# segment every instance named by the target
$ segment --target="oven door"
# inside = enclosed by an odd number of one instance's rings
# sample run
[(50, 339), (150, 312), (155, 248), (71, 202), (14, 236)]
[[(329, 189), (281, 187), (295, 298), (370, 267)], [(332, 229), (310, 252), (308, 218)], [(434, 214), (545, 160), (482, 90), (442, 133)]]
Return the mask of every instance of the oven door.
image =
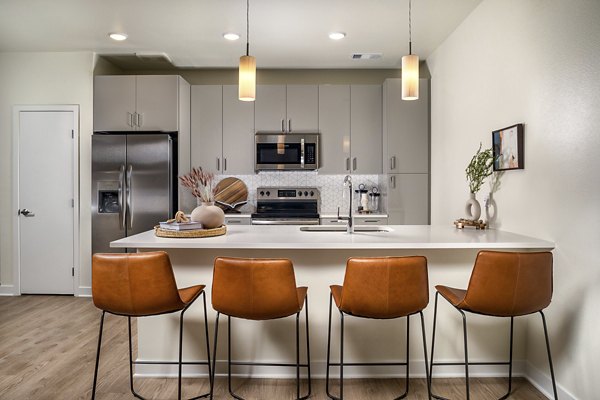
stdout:
[(317, 142), (312, 141), (308, 142), (306, 135), (278, 134), (255, 134), (255, 171), (268, 170), (313, 170), (318, 168), (316, 156), (317, 154)]

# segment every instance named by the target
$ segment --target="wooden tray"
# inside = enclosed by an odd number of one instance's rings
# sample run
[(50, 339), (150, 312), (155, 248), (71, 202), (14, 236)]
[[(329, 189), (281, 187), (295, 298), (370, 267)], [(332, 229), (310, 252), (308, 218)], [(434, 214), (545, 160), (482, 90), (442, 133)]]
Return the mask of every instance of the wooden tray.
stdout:
[[(244, 182), (237, 178), (231, 177), (223, 178), (216, 186), (215, 191), (215, 199), (216, 205), (226, 211), (233, 208), (219, 204), (218, 201), (231, 205), (248, 200), (248, 189)], [(242, 206), (239, 206), (234, 208), (237, 209)]]
[(175, 238), (198, 238), (219, 236), (225, 234), (227, 230), (226, 225), (222, 225), (221, 227), (210, 229), (203, 229), (191, 230), (177, 231), (161, 229), (158, 225), (154, 227), (156, 237)]

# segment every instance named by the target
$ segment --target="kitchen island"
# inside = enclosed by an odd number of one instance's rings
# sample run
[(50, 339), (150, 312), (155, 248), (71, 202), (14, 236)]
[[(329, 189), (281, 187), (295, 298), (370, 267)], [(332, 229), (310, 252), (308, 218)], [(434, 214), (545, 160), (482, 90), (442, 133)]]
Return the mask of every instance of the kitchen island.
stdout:
[[(209, 238), (187, 239), (158, 238), (150, 231), (112, 242), (111, 248), (134, 248), (140, 251), (165, 250), (170, 255), (178, 285), (206, 284), (209, 305), (213, 260), (219, 256), (244, 257), (284, 257), (293, 260), (298, 286), (308, 286), (311, 350), (314, 377), (324, 376), (329, 298), (329, 284), (342, 284), (347, 257), (424, 255), (428, 259), (430, 295), (433, 300), (435, 285), (440, 284), (466, 288), (477, 251), (484, 249), (511, 251), (546, 251), (554, 248), (553, 242), (497, 230), (456, 229), (452, 226), (385, 226), (379, 231), (349, 233), (343, 232), (302, 232), (299, 226), (250, 226), (228, 226), (227, 235)], [(238, 328), (232, 336), (234, 359), (276, 362), (293, 361), (295, 354), (294, 317), (282, 320), (261, 322), (234, 320)], [(345, 359), (349, 361), (398, 360), (405, 358), (405, 320), (366, 320), (347, 318), (345, 347)], [(176, 360), (177, 349), (177, 315), (168, 315), (139, 319), (138, 324), (138, 360)], [(471, 360), (505, 360), (508, 349), (508, 322), (502, 319), (485, 319), (470, 315), (470, 344)], [(461, 359), (462, 345), (459, 314), (442, 301), (438, 315), (439, 332), (436, 341), (436, 358), (455, 361)], [(184, 359), (204, 359), (201, 304), (195, 304), (186, 315), (184, 346)], [(419, 326), (416, 320), (411, 326), (411, 376), (424, 376)], [(526, 319), (517, 319), (515, 326), (515, 374), (523, 371), (524, 365), (517, 360), (524, 360)], [(235, 373), (241, 375), (283, 377), (294, 377), (295, 369), (240, 367)], [(375, 368), (356, 367), (346, 370), (346, 376), (388, 376), (399, 371), (387, 367)], [(141, 365), (136, 368), (137, 376), (152, 375), (176, 376), (176, 368), (172, 366)], [(217, 374), (226, 373), (226, 322), (221, 322), (217, 363)], [(473, 367), (473, 375), (506, 374), (502, 367)], [(460, 375), (464, 369), (457, 367), (446, 367), (437, 371), (436, 375)], [(433, 303), (425, 311), (427, 335), (430, 341)], [(206, 374), (205, 368), (188, 366), (184, 368), (184, 375)], [(213, 340), (215, 312), (209, 307), (210, 334)], [(339, 318), (334, 318), (332, 326), (334, 338), (339, 334)], [(332, 357), (337, 358), (339, 346), (332, 347)]]

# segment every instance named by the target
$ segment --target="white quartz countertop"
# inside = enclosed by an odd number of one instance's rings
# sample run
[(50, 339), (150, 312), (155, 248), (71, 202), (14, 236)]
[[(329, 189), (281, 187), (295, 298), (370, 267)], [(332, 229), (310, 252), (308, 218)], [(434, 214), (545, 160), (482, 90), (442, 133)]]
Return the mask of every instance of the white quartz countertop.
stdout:
[(154, 236), (154, 231), (149, 231), (111, 242), (111, 247), (119, 248), (172, 249), (180, 248), (215, 249), (551, 249), (555, 246), (553, 242), (508, 232), (491, 229), (484, 230), (468, 229), (457, 229), (453, 226), (403, 225), (385, 226), (392, 230), (388, 232), (359, 232), (352, 234), (344, 232), (302, 232), (299, 226), (290, 225), (284, 226), (271, 225), (263, 226), (245, 225), (247, 226), (227, 226), (227, 235), (205, 238), (162, 238)]

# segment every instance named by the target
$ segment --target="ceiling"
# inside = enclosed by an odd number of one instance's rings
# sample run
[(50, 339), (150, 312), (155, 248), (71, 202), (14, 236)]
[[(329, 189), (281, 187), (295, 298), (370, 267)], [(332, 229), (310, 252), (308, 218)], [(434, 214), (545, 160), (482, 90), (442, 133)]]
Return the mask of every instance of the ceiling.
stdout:
[[(245, 52), (246, 4), (243, 0), (0, 0), (0, 51), (93, 51), (104, 55), (145, 53), (149, 54), (166, 53), (175, 66), (185, 68), (228, 68), (237, 66), (239, 57)], [(250, 54), (257, 57), (257, 68), (395, 68), (401, 66), (401, 58), (408, 50), (408, 0), (250, 0)], [(413, 52), (423, 59), (427, 58), (482, 0), (412, 0), (412, 26)], [(374, 60), (352, 60), (352, 53), (382, 53), (382, 58)], [(108, 38), (108, 32), (125, 31), (129, 37), (125, 42), (115, 42)], [(341, 31), (347, 34), (346, 38), (336, 42), (328, 38), (328, 32)], [(224, 39), (221, 34), (232, 31), (241, 35), (241, 39), (231, 42)]]

